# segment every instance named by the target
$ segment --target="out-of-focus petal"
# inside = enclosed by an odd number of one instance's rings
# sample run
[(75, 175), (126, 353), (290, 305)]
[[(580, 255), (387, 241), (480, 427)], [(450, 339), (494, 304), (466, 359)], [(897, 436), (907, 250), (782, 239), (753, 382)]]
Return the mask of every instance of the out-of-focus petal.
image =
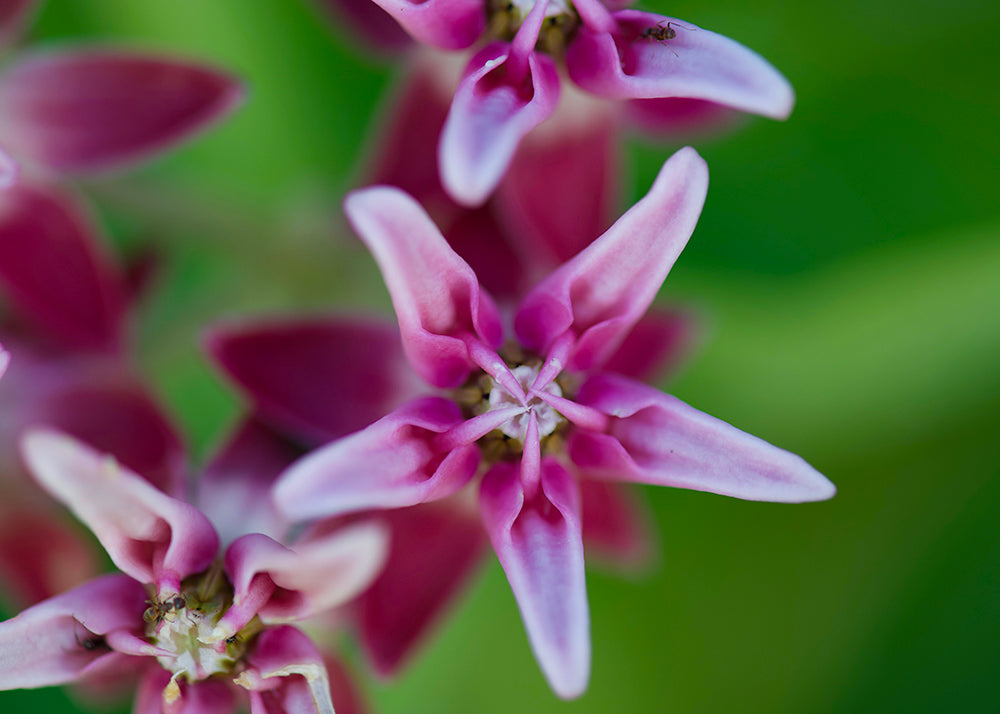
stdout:
[[(571, 79), (586, 91), (617, 99), (675, 97), (706, 100), (742, 111), (780, 119), (787, 118), (794, 104), (794, 94), (789, 83), (774, 67), (755, 52), (728, 38), (673, 18), (632, 10), (624, 10), (613, 14), (619, 28), (613, 33), (598, 33), (582, 30), (567, 50), (566, 63)], [(669, 27), (676, 35), (669, 39), (642, 36), (647, 30)]]
[(66, 435), (41, 429), (28, 432), (22, 442), (22, 455), (29, 469), (41, 485), (52, 495), (71, 509), (97, 536), (115, 564), (123, 571), (142, 583), (156, 584), (162, 593), (176, 592), (182, 578), (205, 569), (216, 556), (219, 544), (218, 537), (208, 519), (192, 505), (167, 496), (137, 475), (118, 465), (113, 458), (101, 454)]
[(606, 434), (578, 431), (570, 435), (568, 447), (570, 457), (582, 472), (595, 478), (646, 483), (705, 491), (750, 500), (782, 502), (802, 502), (828, 499), (836, 493), (833, 484), (800, 457), (757, 438), (653, 388), (616, 375), (600, 374), (591, 377), (581, 387), (576, 399), (614, 417)]
[(603, 363), (610, 357), (649, 306), (694, 229), (707, 193), (708, 175), (706, 164), (693, 148), (688, 147), (677, 152), (665, 163), (649, 192), (596, 241), (537, 285), (524, 299), (515, 318), (515, 328), (523, 345), (544, 354), (555, 340), (570, 331), (578, 338), (566, 366), (572, 370), (587, 370)]
[(141, 159), (172, 146), (230, 112), (242, 97), (242, 87), (233, 77), (206, 66), (172, 58), (100, 49), (77, 49), (22, 56), (0, 78), (0, 134), (6, 146), (16, 147), (17, 154), (61, 171), (91, 171), (115, 167)]
[(303, 454), (302, 450), (255, 419), (247, 419), (235, 431), (223, 448), (208, 464), (199, 479), (196, 504), (213, 523), (224, 545), (247, 533), (260, 533), (280, 540), (290, 526), (277, 512), (270, 498), (270, 489), (280, 473)]
[[(365, 41), (384, 52), (398, 52), (411, 46), (410, 38), (393, 18), (370, 0), (318, 0), (318, 4), (322, 5), (335, 19), (339, 28), (352, 35), (359, 32)], [(348, 28), (342, 28), (346, 21)]]
[(0, 146), (0, 191), (7, 189), (14, 185), (18, 179), (20, 174), (20, 166), (12, 156)]
[(651, 309), (637, 322), (616, 351), (604, 365), (604, 369), (646, 382), (654, 382), (665, 374), (674, 372), (689, 354), (695, 341), (699, 326), (697, 319), (690, 311), (679, 309)]
[(595, 556), (598, 562), (617, 569), (634, 570), (648, 563), (651, 558), (654, 543), (652, 520), (647, 509), (624, 485), (582, 478), (579, 482), (582, 508), (582, 531), (585, 550), (589, 563), (594, 564)]
[(482, 518), (518, 604), (533, 651), (550, 685), (558, 696), (569, 699), (581, 695), (588, 684), (590, 668), (590, 639), (580, 515), (580, 499), (574, 479), (553, 459), (544, 459), (541, 466), (541, 488), (532, 500), (526, 501), (515, 464), (500, 463), (484, 476), (480, 496)]
[(20, 36), (30, 21), (39, 4), (39, 0), (1, 0), (0, 5), (0, 48), (5, 48)]
[(385, 676), (393, 675), (406, 663), (472, 577), (482, 560), (487, 541), (481, 524), (475, 513), (452, 500), (426, 504), (379, 514), (391, 526), (391, 546), (385, 568), (369, 589), (363, 593), (358, 603), (359, 622), (361, 642), (375, 670)]
[(496, 306), (481, 288), (473, 271), (451, 248), (423, 210), (411, 197), (391, 187), (375, 187), (350, 193), (345, 201), (345, 211), (353, 227), (372, 252), (380, 267), (395, 308), (407, 357), (418, 373), (434, 386), (447, 388), (460, 386), (473, 367), (464, 338), (474, 335), (493, 348), (498, 347), (502, 339), (502, 327)]
[(730, 107), (708, 101), (697, 99), (671, 97), (667, 98), (635, 99), (627, 101), (623, 109), (628, 122), (641, 130), (656, 137), (669, 139), (702, 137), (726, 131), (737, 125), (743, 115)]
[(75, 589), (41, 603), (0, 624), (0, 690), (49, 686), (71, 682), (84, 675), (111, 652), (101, 637), (112, 631), (140, 627), (147, 593), (141, 584), (124, 575), (108, 575), (93, 580)]
[(416, 40), (447, 50), (463, 49), (473, 44), (479, 37), (485, 27), (486, 17), (482, 0), (419, 0), (415, 2), (408, 0), (374, 0), (375, 3), (387, 12)]
[(67, 192), (53, 187), (21, 183), (0, 193), (0, 286), (16, 308), (19, 317), (30, 322), (40, 332), (61, 345), (79, 349), (114, 350), (120, 346), (127, 290), (120, 269), (103, 250), (98, 230), (83, 205)]
[(229, 376), (247, 393), (260, 416), (288, 434), (312, 444), (319, 444), (365, 427), (418, 393), (421, 384), (412, 371), (401, 349), (398, 329), (390, 323), (372, 319), (302, 317), (214, 326), (204, 340), (208, 352)]
[(258, 637), (247, 658), (251, 666), (236, 678), (236, 683), (250, 691), (251, 714), (334, 714), (330, 693), (330, 684), (323, 659), (307, 636), (291, 626), (267, 627)]
[[(267, 624), (300, 620), (320, 613), (347, 602), (367, 587), (381, 570), (386, 558), (390, 536), (384, 526), (375, 522), (364, 522), (342, 528), (318, 538), (298, 542), (291, 549), (263, 535), (254, 533), (238, 538), (226, 551), (225, 566), (235, 591), (233, 606), (222, 619), (212, 636), (217, 642), (226, 639), (241, 629), (257, 614)], [(243, 600), (255, 600), (254, 590), (267, 589), (267, 600), (251, 608), (243, 608)]]
[(64, 522), (64, 517), (54, 511), (18, 502), (8, 495), (0, 506), (0, 577), (5, 595), (19, 605), (31, 605), (75, 587), (99, 572), (100, 568), (92, 549), (78, 528)]
[(479, 450), (473, 443), (444, 453), (434, 445), (435, 436), (462, 421), (461, 413), (453, 402), (437, 397), (428, 397), (409, 403), (363, 430), (314, 451), (291, 466), (280, 478), (274, 490), (274, 498), (281, 512), (290, 519), (300, 521), (373, 508), (397, 508), (446, 497), (459, 489), (474, 475), (479, 459)]
[(452, 198), (463, 205), (474, 206), (484, 202), (501, 180), (523, 136), (553, 113), (559, 96), (559, 79), (555, 64), (548, 56), (532, 52), (527, 59), (529, 71), (527, 76), (509, 77), (507, 68), (511, 47), (505, 43), (493, 43), (473, 57), (457, 90), (441, 135), (439, 158), (442, 182)]
[(163, 691), (171, 679), (168, 670), (157, 667), (150, 667), (141, 677), (133, 707), (132, 714), (230, 714), (236, 710), (238, 703), (231, 688), (222, 680), (205, 680), (190, 684), (182, 678), (179, 682), (180, 696), (173, 702), (164, 701)]
[(349, 670), (343, 662), (328, 653), (324, 653), (324, 659), (329, 680), (331, 696), (336, 714), (367, 714), (370, 710), (366, 704), (362, 693), (356, 684)]

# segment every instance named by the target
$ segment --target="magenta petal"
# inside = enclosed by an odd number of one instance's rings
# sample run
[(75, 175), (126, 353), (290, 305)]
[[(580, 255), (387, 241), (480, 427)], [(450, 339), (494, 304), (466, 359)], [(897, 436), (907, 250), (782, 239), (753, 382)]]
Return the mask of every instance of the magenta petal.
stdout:
[(582, 472), (596, 478), (654, 484), (704, 491), (750, 500), (782, 502), (802, 502), (829, 499), (835, 494), (835, 486), (800, 457), (757, 438), (653, 388), (616, 375), (600, 374), (587, 379), (578, 393), (577, 399), (614, 417), (607, 434), (577, 431), (570, 436), (568, 447), (570, 457)]
[(509, 77), (507, 67), (511, 47), (504, 43), (493, 43), (470, 60), (467, 71), (458, 88), (442, 132), (439, 153), (442, 183), (453, 199), (464, 205), (473, 206), (481, 204), (499, 183), (522, 137), (554, 112), (559, 94), (559, 79), (555, 64), (548, 56), (532, 52), (528, 57), (528, 77)]
[(477, 515), (463, 508), (461, 502), (450, 500), (390, 511), (380, 515), (391, 525), (391, 546), (384, 570), (358, 601), (361, 641), (376, 671), (383, 675), (394, 675), (413, 654), (474, 574), (482, 560), (487, 540)]
[(365, 427), (416, 394), (419, 382), (406, 361), (400, 345), (399, 331), (394, 325), (376, 320), (317, 317), (267, 321), (216, 326), (210, 329), (205, 340), (206, 349), (227, 374), (248, 394), (260, 416), (291, 435), (319, 444)]
[(108, 575), (93, 580), (75, 589), (41, 603), (0, 624), (0, 690), (41, 687), (71, 682), (84, 675), (102, 659), (112, 653), (100, 637), (114, 630), (141, 628), (147, 593), (141, 584), (124, 575)]
[(375, 187), (350, 193), (345, 201), (345, 211), (353, 227), (372, 252), (382, 272), (396, 311), (407, 357), (418, 373), (434, 386), (446, 388), (461, 386), (473, 366), (463, 337), (474, 334), (495, 349), (502, 340), (502, 328), (498, 312), (493, 302), (480, 287), (474, 272), (450, 247), (421, 207), (405, 193), (389, 187)]
[(360, 33), (366, 41), (384, 51), (391, 52), (400, 51), (409, 47), (412, 41), (394, 19), (370, 0), (318, 0), (328, 11), (339, 26), (346, 24), (347, 28), (341, 28), (353, 36), (355, 32)]
[(124, 278), (119, 268), (106, 253), (101, 244), (100, 234), (84, 206), (66, 191), (23, 183), (0, 192), (0, 286), (23, 318), (34, 324), (42, 334), (50, 335), (61, 343), (79, 349), (113, 350), (120, 345), (126, 298)]
[(250, 667), (236, 678), (235, 682), (251, 692), (251, 714), (334, 714), (330, 693), (330, 685), (323, 659), (308, 637), (300, 631), (290, 626), (267, 627), (257, 638), (247, 657)]
[(523, 345), (544, 355), (556, 338), (570, 331), (579, 337), (567, 365), (570, 370), (586, 370), (606, 362), (651, 303), (662, 283), (693, 231), (705, 199), (708, 180), (707, 166), (695, 150), (688, 147), (677, 152), (665, 163), (649, 192), (595, 242), (536, 286), (524, 299), (515, 318), (515, 329)]
[(330, 684), (331, 697), (337, 714), (368, 714), (369, 708), (365, 702), (363, 695), (346, 665), (338, 659), (332, 656), (329, 652), (324, 652), (324, 659)]
[(550, 685), (558, 696), (568, 699), (580, 696), (587, 687), (590, 668), (589, 615), (585, 581), (579, 493), (572, 476), (552, 458), (542, 461), (541, 489), (532, 500), (525, 500), (515, 464), (497, 464), (483, 479), (480, 496), (482, 518), (519, 606), (531, 646)]
[(391, 15), (416, 40), (447, 50), (463, 49), (473, 44), (479, 37), (485, 26), (486, 16), (482, 0), (419, 0), (415, 3), (408, 0), (375, 0), (373, 1)]
[(691, 350), (700, 326), (695, 316), (688, 311), (678, 309), (670, 310), (651, 309), (635, 325), (614, 354), (604, 365), (604, 369), (646, 382), (653, 382), (667, 373), (674, 372), (685, 359)]
[(636, 99), (628, 101), (624, 107), (627, 120), (644, 132), (662, 138), (675, 139), (679, 137), (700, 137), (724, 131), (733, 127), (737, 124), (741, 115), (735, 110), (729, 107), (700, 99), (678, 98), (666, 98)]
[[(613, 14), (619, 29), (613, 34), (581, 31), (567, 50), (566, 62), (570, 77), (585, 90), (617, 99), (676, 97), (706, 100), (743, 111), (780, 119), (787, 118), (794, 104), (794, 94), (788, 81), (770, 64), (755, 52), (724, 36), (699, 28), (685, 21), (633, 10), (624, 10)], [(667, 22), (676, 34), (672, 39), (659, 40), (654, 37), (641, 37), (651, 28), (667, 28)]]
[(316, 450), (291, 466), (280, 478), (274, 490), (275, 501), (284, 515), (294, 520), (306, 520), (372, 508), (396, 508), (446, 497), (459, 489), (474, 475), (479, 459), (479, 449), (474, 445), (457, 448), (446, 454), (435, 447), (435, 436), (462, 421), (461, 413), (454, 403), (439, 397), (428, 397), (409, 403), (363, 430)]
[(131, 714), (229, 714), (236, 710), (237, 702), (231, 687), (221, 680), (206, 680), (190, 684), (183, 678), (179, 680), (180, 695), (177, 700), (169, 704), (164, 701), (163, 692), (170, 681), (170, 672), (157, 666), (148, 668), (141, 678)]
[(6, 47), (20, 36), (30, 21), (33, 14), (39, 4), (39, 0), (3, 0), (0, 4), (0, 48)]
[(205, 66), (170, 58), (98, 49), (81, 49), (37, 54), (20, 59), (0, 77), (0, 133), (6, 146), (17, 147), (17, 152), (50, 167), (67, 171), (99, 170), (133, 162), (174, 145), (231, 111), (242, 97), (242, 88), (232, 77)]
[(595, 556), (599, 562), (618, 569), (631, 570), (645, 565), (651, 558), (654, 543), (652, 521), (648, 511), (635, 495), (628, 491), (628, 486), (610, 482), (582, 478), (579, 482), (582, 507), (582, 531), (585, 550), (589, 562), (594, 563)]
[(141, 582), (158, 585), (166, 592), (179, 587), (180, 580), (207, 567), (215, 557), (219, 546), (218, 536), (206, 517), (193, 506), (165, 495), (140, 477), (78, 441), (57, 432), (40, 429), (28, 432), (22, 442), (22, 455), (30, 471), (48, 492), (71, 509), (97, 536), (113, 561), (121, 570)]
[(7, 189), (14, 185), (17, 181), (20, 175), (20, 167), (16, 160), (12, 157), (2, 148), (0, 148), (0, 191)]

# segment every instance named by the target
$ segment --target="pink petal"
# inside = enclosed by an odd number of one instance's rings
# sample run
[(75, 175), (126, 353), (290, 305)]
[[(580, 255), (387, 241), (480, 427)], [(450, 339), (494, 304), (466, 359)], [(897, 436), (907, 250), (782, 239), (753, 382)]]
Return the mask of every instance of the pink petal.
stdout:
[(542, 461), (541, 488), (533, 500), (526, 500), (515, 465), (504, 463), (497, 464), (483, 479), (480, 496), (482, 518), (519, 606), (532, 649), (550, 685), (558, 696), (567, 699), (580, 696), (587, 687), (590, 668), (589, 616), (585, 581), (579, 493), (572, 477), (553, 458)]
[(114, 350), (120, 346), (126, 299), (126, 289), (122, 273), (103, 247), (100, 233), (84, 206), (69, 193), (55, 188), (21, 183), (0, 193), (0, 287), (10, 299), (19, 314), (42, 333), (67, 346), (77, 349)]
[(635, 325), (614, 354), (604, 365), (604, 369), (646, 382), (655, 382), (667, 373), (673, 373), (686, 358), (693, 348), (699, 326), (697, 319), (691, 312), (680, 309), (651, 309)]
[(569, 456), (582, 472), (595, 478), (655, 484), (711, 492), (743, 499), (780, 502), (802, 502), (829, 499), (835, 494), (835, 486), (801, 458), (695, 409), (667, 394), (617, 375), (602, 374), (591, 377), (580, 389), (577, 399), (614, 417), (607, 434), (577, 431), (570, 436), (568, 446)]
[(452, 499), (379, 514), (390, 524), (392, 537), (388, 560), (382, 573), (361, 597), (358, 604), (361, 642), (377, 672), (385, 676), (397, 673), (445, 614), (475, 573), (482, 559), (486, 545), (485, 535), (476, 513), (464, 509), (460, 501)]
[(0, 190), (8, 189), (16, 183), (20, 175), (20, 167), (16, 160), (0, 146)]
[[(624, 10), (613, 14), (619, 28), (612, 34), (581, 30), (567, 51), (566, 62), (570, 77), (585, 90), (616, 99), (675, 97), (705, 100), (743, 111), (780, 119), (787, 118), (794, 104), (794, 94), (787, 80), (769, 63), (753, 51), (728, 38), (697, 27), (685, 21), (633, 10)], [(661, 40), (642, 36), (646, 31), (670, 27), (676, 37)]]
[(290, 525), (278, 514), (270, 497), (270, 489), (280, 473), (304, 452), (255, 419), (246, 419), (235, 431), (221, 450), (207, 465), (198, 482), (197, 506), (213, 523), (224, 545), (247, 533), (259, 533), (279, 539), (286, 533)]
[[(224, 616), (213, 634), (213, 641), (224, 640), (239, 631), (257, 614), (264, 623), (286, 622), (307, 618), (338, 606), (355, 597), (371, 583), (383, 567), (389, 543), (387, 528), (374, 522), (364, 522), (339, 529), (322, 537), (298, 542), (291, 549), (261, 534), (248, 534), (236, 540), (226, 551), (225, 566), (235, 591), (233, 606)], [(263, 601), (258, 599), (258, 592), (265, 593)], [(244, 601), (254, 603), (252, 607), (244, 607)]]
[(479, 37), (485, 27), (486, 17), (482, 0), (419, 0), (415, 3), (408, 0), (374, 0), (377, 4), (393, 17), (412, 37), (421, 42), (446, 50), (463, 49), (473, 44)]
[(18, 38), (30, 22), (39, 4), (39, 0), (3, 0), (0, 4), (0, 48), (4, 48)]
[(171, 58), (100, 49), (80, 49), (41, 53), (20, 58), (0, 78), (0, 134), (7, 146), (16, 147), (19, 153), (52, 168), (65, 171), (85, 171), (100, 170), (130, 163), (170, 148), (233, 110), (242, 97), (242, 88), (232, 77), (205, 66)]
[(419, 383), (409, 366), (401, 349), (398, 329), (390, 323), (374, 320), (339, 318), (302, 317), (222, 325), (211, 328), (205, 340), (206, 349), (227, 374), (247, 393), (261, 417), (298, 439), (314, 444), (322, 443), (365, 427), (416, 394)]
[(236, 683), (251, 691), (251, 714), (334, 714), (330, 691), (330, 685), (323, 659), (307, 636), (290, 625), (266, 628), (259, 636), (247, 657), (250, 667), (237, 677)]
[(474, 206), (482, 203), (499, 183), (523, 136), (553, 113), (559, 96), (559, 79), (555, 64), (548, 56), (532, 52), (528, 57), (528, 76), (511, 75), (508, 69), (511, 47), (505, 43), (493, 43), (473, 57), (457, 90), (442, 132), (439, 153), (442, 182), (452, 198), (463, 205)]
[(170, 672), (158, 667), (150, 667), (142, 676), (137, 692), (132, 714), (229, 714), (236, 710), (237, 702), (232, 690), (223, 680), (205, 680), (190, 684), (182, 678), (178, 680), (181, 693), (179, 699), (171, 703), (164, 702), (163, 691), (170, 680)]
[(65, 435), (41, 429), (29, 432), (22, 441), (22, 455), (30, 471), (48, 492), (71, 509), (95, 534), (119, 568), (140, 582), (157, 585), (163, 594), (176, 591), (182, 578), (207, 568), (218, 552), (218, 537), (207, 518), (193, 506), (167, 496), (110, 458)]
[(654, 532), (648, 508), (624, 485), (582, 478), (579, 482), (582, 507), (582, 529), (585, 551), (590, 562), (596, 557), (600, 562), (617, 569), (632, 570), (646, 565), (651, 559), (654, 546)]
[(500, 216), (524, 255), (529, 256), (532, 267), (545, 269), (545, 273), (576, 255), (610, 226), (618, 201), (620, 168), (617, 129), (611, 115), (601, 114), (591, 119), (568, 121), (556, 131), (548, 122), (543, 130), (530, 134), (522, 140), (496, 195)]
[(435, 436), (462, 421), (458, 406), (444, 398), (428, 397), (409, 403), (363, 430), (319, 449), (293, 464), (280, 478), (274, 490), (275, 501), (286, 517), (299, 521), (372, 508), (397, 508), (446, 497), (459, 489), (474, 475), (479, 459), (478, 447), (471, 445), (443, 453), (434, 446)]
[(555, 340), (570, 330), (579, 338), (567, 365), (570, 370), (588, 370), (611, 357), (633, 326), (647, 309), (694, 229), (706, 195), (708, 178), (706, 163), (689, 147), (679, 151), (665, 163), (648, 194), (637, 203), (595, 242), (536, 286), (523, 301), (515, 319), (515, 329), (523, 345), (544, 355)]
[(723, 132), (732, 128), (739, 123), (740, 114), (729, 107), (700, 99), (680, 98), (668, 98), (636, 99), (626, 102), (625, 111), (628, 121), (643, 131), (661, 138), (676, 139), (680, 137), (701, 137)]
[(336, 714), (367, 714), (370, 710), (366, 704), (363, 695), (346, 665), (329, 653), (324, 653), (324, 659), (329, 680), (331, 695)]
[(318, 0), (320, 4), (332, 15), (339, 29), (352, 36), (359, 32), (365, 41), (375, 46), (383, 52), (399, 52), (411, 46), (411, 40), (394, 19), (370, 0)]
[(502, 328), (497, 310), (491, 299), (481, 289), (473, 271), (450, 247), (420, 206), (406, 194), (388, 187), (376, 187), (350, 193), (345, 202), (345, 210), (353, 227), (372, 252), (382, 272), (394, 305), (402, 334), (404, 351), (417, 372), (435, 387), (447, 388), (462, 385), (472, 367), (464, 337), (473, 335), (495, 348), (502, 340)]
[(49, 686), (74, 681), (99, 665), (100, 660), (112, 653), (101, 637), (114, 630), (141, 628), (147, 593), (141, 584), (124, 575), (108, 575), (93, 580), (75, 589), (41, 603), (0, 624), (0, 690)]

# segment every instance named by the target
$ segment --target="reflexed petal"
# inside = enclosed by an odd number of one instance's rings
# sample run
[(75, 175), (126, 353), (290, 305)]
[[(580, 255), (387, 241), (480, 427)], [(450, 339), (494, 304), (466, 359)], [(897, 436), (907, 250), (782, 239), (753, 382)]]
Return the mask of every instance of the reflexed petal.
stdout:
[(483, 521), (519, 606), (531, 646), (548, 681), (557, 695), (566, 699), (580, 696), (586, 688), (590, 669), (590, 640), (580, 516), (580, 499), (574, 479), (552, 458), (542, 462), (542, 487), (533, 500), (526, 501), (515, 465), (500, 463), (488, 472), (481, 483), (480, 502)]
[(484, 28), (486, 17), (482, 0), (419, 0), (415, 2), (408, 0), (374, 0), (374, 2), (395, 18), (398, 23), (417, 40), (446, 50), (463, 49), (470, 46), (478, 39)]
[[(389, 535), (386, 527), (374, 522), (366, 522), (342, 528), (319, 538), (298, 542), (291, 549), (261, 534), (249, 534), (238, 539), (226, 550), (225, 566), (235, 591), (233, 606), (222, 619), (213, 635), (213, 641), (221, 641), (236, 633), (257, 614), (266, 624), (304, 619), (343, 604), (365, 589), (380, 571), (385, 561), (389, 543)], [(265, 600), (259, 601), (258, 592), (265, 593)], [(255, 603), (252, 607), (244, 607), (244, 601)]]
[[(594, 33), (583, 29), (567, 50), (566, 62), (570, 77), (584, 90), (613, 98), (656, 98), (677, 97), (706, 100), (743, 111), (780, 119), (789, 116), (794, 103), (794, 94), (787, 80), (761, 56), (731, 39), (697, 27), (688, 22), (633, 10), (624, 10), (613, 14), (619, 26), (615, 33)], [(669, 22), (676, 37), (662, 40), (641, 36), (651, 28), (667, 28)]]
[(356, 32), (361, 34), (368, 43), (376, 46), (379, 50), (393, 52), (409, 48), (411, 40), (394, 19), (370, 0), (318, 0), (334, 17), (338, 27), (346, 23), (348, 27), (340, 29), (353, 36)]
[(141, 584), (124, 575), (108, 575), (93, 580), (75, 589), (41, 603), (0, 624), (0, 690), (41, 687), (72, 682), (83, 675), (111, 652), (100, 637), (114, 630), (141, 628), (147, 593)]
[(588, 561), (593, 564), (595, 557), (603, 564), (619, 569), (632, 570), (647, 564), (651, 558), (654, 545), (652, 520), (646, 506), (624, 485), (608, 482), (582, 478), (579, 482), (582, 508), (582, 527), (584, 546)]
[(385, 512), (379, 515), (391, 525), (391, 546), (385, 568), (369, 589), (363, 593), (358, 603), (361, 641), (376, 671), (385, 676), (394, 674), (407, 662), (469, 581), (482, 561), (487, 541), (481, 523), (473, 512), (454, 499)]
[(111, 350), (120, 346), (127, 290), (120, 269), (104, 251), (99, 232), (82, 204), (66, 191), (23, 183), (0, 192), (0, 286), (16, 308), (19, 316), (30, 321), (41, 333), (73, 348)]
[(33, 14), (39, 4), (39, 0), (3, 0), (0, 4), (0, 47), (4, 47), (18, 38), (30, 21)]
[(528, 77), (508, 77), (510, 45), (495, 42), (473, 57), (457, 90), (441, 136), (439, 155), (442, 182), (450, 195), (459, 203), (470, 206), (480, 205), (490, 195), (503, 176), (523, 136), (553, 113), (559, 96), (559, 79), (555, 64), (548, 56), (532, 52), (528, 57)]
[(70, 508), (97, 536), (115, 564), (138, 581), (158, 585), (163, 593), (178, 588), (182, 578), (208, 567), (218, 551), (218, 537), (207, 518), (193, 506), (165, 495), (140, 477), (117, 464), (114, 460), (65, 435), (40, 429), (29, 432), (22, 441), (22, 455), (30, 471), (47, 491)]
[(247, 658), (251, 666), (236, 678), (236, 683), (250, 691), (252, 714), (334, 714), (330, 693), (330, 684), (323, 659), (307, 636), (291, 626), (267, 627), (257, 638)]
[(577, 399), (614, 417), (607, 435), (577, 431), (570, 436), (568, 447), (570, 457), (582, 472), (596, 478), (654, 484), (711, 492), (743, 499), (780, 502), (802, 502), (828, 499), (834, 495), (836, 487), (800, 457), (757, 438), (653, 388), (616, 375), (602, 374), (591, 377), (580, 389)]
[(67, 171), (85, 171), (105, 169), (138, 160), (174, 145), (232, 110), (243, 94), (235, 79), (205, 66), (170, 58), (98, 49), (76, 50), (42, 53), (21, 58), (0, 77), (0, 135), (7, 146), (17, 147), (17, 152), (50, 167)]
[(706, 195), (708, 179), (706, 164), (692, 148), (679, 150), (665, 163), (649, 192), (595, 242), (536, 286), (523, 301), (515, 319), (515, 328), (523, 345), (544, 354), (556, 338), (570, 330), (579, 337), (566, 367), (572, 370), (586, 370), (601, 364), (611, 357), (633, 326), (647, 309), (694, 229)]
[(280, 478), (274, 490), (275, 501), (285, 516), (294, 520), (307, 520), (372, 508), (395, 508), (443, 498), (457, 491), (475, 474), (480, 450), (473, 444), (443, 453), (434, 446), (435, 436), (462, 421), (460, 411), (454, 403), (442, 398), (429, 397), (411, 402), (363, 430), (316, 450), (291, 466)]
[(345, 202), (345, 211), (353, 227), (372, 252), (382, 272), (396, 311), (407, 357), (418, 373), (434, 386), (443, 388), (456, 387), (463, 383), (473, 366), (463, 336), (474, 335), (496, 349), (502, 340), (502, 328), (496, 306), (480, 287), (474, 272), (450, 247), (421, 207), (406, 194), (390, 187), (375, 187), (350, 193)]
[(605, 370), (646, 382), (653, 382), (666, 373), (673, 373), (689, 354), (695, 341), (699, 326), (697, 319), (691, 312), (679, 309), (651, 309), (634, 326), (615, 353), (604, 365)]
[(398, 330), (394, 325), (377, 320), (316, 317), (222, 325), (211, 328), (205, 340), (206, 349), (227, 374), (247, 393), (262, 418), (283, 430), (287, 434), (314, 444), (325, 442), (365, 427), (416, 394), (419, 384), (402, 352)]

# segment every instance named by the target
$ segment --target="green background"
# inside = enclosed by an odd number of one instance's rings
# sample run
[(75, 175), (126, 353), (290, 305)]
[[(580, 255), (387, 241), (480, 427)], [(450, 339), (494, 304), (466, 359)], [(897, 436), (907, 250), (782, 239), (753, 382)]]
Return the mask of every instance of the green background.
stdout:
[[(589, 574), (594, 650), (592, 683), (583, 699), (563, 704), (549, 692), (528, 649), (514, 602), (494, 560), (416, 662), (392, 685), (358, 674), (376, 712), (435, 712), (976, 712), (996, 709), (1000, 632), (1000, 240), (1000, 2), (697, 2), (645, 5), (738, 39), (765, 55), (793, 81), (799, 101), (789, 122), (751, 121), (739, 132), (697, 144), (712, 169), (709, 198), (697, 232), (668, 279), (660, 299), (697, 305), (707, 324), (699, 352), (668, 388), (693, 405), (804, 456), (837, 484), (840, 493), (830, 502), (797, 506), (750, 503), (699, 493), (646, 488), (658, 528), (659, 557), (649, 572), (624, 578), (594, 569)], [(161, 161), (121, 179), (86, 185), (118, 245), (126, 252), (153, 241), (167, 261), (160, 281), (137, 315), (138, 361), (188, 434), (196, 464), (222, 436), (241, 410), (237, 399), (198, 356), (198, 332), (207, 321), (242, 313), (295, 308), (388, 310), (388, 300), (371, 260), (348, 236), (339, 209), (394, 73), (392, 64), (366, 52), (299, 0), (60, 0), (47, 4), (30, 36), (41, 45), (95, 39), (202, 56), (247, 78), (249, 101), (231, 120)], [(643, 194), (672, 148), (631, 139), (626, 183), (631, 200)], [(67, 694), (50, 691), (0, 693), (1, 711), (76, 711)]]

